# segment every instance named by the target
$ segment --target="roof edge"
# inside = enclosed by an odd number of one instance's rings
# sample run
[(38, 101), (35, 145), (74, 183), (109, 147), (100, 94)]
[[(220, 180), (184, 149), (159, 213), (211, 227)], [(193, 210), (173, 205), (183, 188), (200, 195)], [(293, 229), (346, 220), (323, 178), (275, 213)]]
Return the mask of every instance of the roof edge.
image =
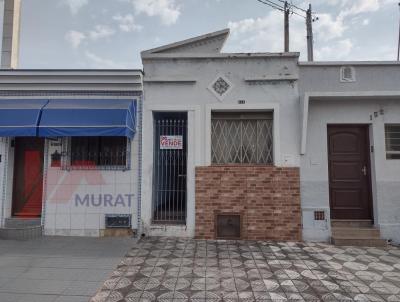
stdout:
[(57, 68), (51, 69), (40, 69), (36, 68), (28, 69), (21, 69), (17, 68), (19, 69), (0, 69), (0, 72), (105, 72), (103, 73), (110, 72), (138, 72), (143, 73), (142, 69), (55, 69)]
[(391, 65), (400, 65), (400, 61), (312, 61), (314, 62), (302, 61), (304, 62), (299, 62), (299, 65), (302, 66), (318, 67), (319, 66), (344, 66), (342, 65), (362, 66)]
[(216, 37), (223, 36), (223, 41), (221, 45), (220, 50), (221, 50), (225, 43), (228, 37), (230, 32), (230, 28), (225, 28), (225, 29), (213, 32), (198, 36), (172, 43), (162, 46), (142, 51), (141, 53), (141, 57), (143, 58), (151, 54), (153, 55), (160, 54), (165, 51), (176, 49), (180, 47), (204, 40), (211, 39)]
[(265, 53), (183, 53), (151, 54), (147, 54), (141, 58), (144, 59), (152, 59), (156, 60), (169, 59), (225, 59), (230, 58), (228, 59), (243, 58), (298, 58), (301, 54), (297, 52)]

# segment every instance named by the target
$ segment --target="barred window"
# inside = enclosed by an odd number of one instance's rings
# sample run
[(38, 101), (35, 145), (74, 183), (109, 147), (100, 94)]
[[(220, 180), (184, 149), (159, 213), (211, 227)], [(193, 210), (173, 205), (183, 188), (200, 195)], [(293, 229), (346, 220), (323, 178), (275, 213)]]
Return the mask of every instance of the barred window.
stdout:
[(386, 124), (385, 127), (385, 131), (386, 153), (386, 158), (389, 159), (400, 159), (400, 124)]
[(212, 112), (211, 137), (211, 156), (213, 164), (273, 164), (273, 119), (272, 112), (257, 113), (253, 112), (244, 113), (222, 112)]
[(74, 169), (105, 168), (110, 168), (123, 169), (127, 168), (127, 161), (128, 139), (125, 137), (72, 137), (70, 140), (70, 147), (69, 166)]

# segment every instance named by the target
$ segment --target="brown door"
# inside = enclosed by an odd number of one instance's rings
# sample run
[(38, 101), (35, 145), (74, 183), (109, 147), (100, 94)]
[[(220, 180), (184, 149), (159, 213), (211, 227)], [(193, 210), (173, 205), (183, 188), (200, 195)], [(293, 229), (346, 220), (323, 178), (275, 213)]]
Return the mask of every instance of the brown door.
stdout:
[(372, 219), (371, 206), (370, 179), (369, 148), (368, 125), (328, 125), (329, 176), (330, 206), (332, 219)]
[(43, 177), (44, 142), (44, 140), (39, 138), (24, 138), (15, 138), (14, 173), (13, 196), (13, 215), (20, 217), (40, 217), (42, 209)]

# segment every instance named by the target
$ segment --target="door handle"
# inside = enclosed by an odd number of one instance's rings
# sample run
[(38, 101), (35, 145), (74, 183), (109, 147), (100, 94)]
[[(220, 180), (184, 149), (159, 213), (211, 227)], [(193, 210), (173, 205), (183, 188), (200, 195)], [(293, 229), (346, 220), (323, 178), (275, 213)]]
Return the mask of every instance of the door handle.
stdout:
[(367, 174), (367, 167), (364, 165), (362, 169), (362, 171), (365, 177)]

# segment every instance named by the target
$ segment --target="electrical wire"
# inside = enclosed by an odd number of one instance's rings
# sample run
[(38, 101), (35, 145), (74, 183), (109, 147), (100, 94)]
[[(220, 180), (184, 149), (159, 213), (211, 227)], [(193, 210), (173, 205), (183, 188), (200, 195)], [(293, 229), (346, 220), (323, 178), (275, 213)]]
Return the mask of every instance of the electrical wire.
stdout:
[[(307, 12), (307, 10), (299, 7), (295, 5), (292, 3), (288, 3), (288, 5), (297, 9), (304, 12)], [(279, 2), (284, 3), (286, 2), (283, 0), (278, 0)]]
[[(283, 12), (285, 11), (284, 7), (270, 0), (256, 0), (261, 3), (269, 6), (275, 9), (279, 10)], [(307, 17), (296, 12), (292, 9), (289, 8), (292, 6), (292, 5), (288, 3), (289, 9), (290, 9), (290, 13), (298, 16), (304, 18), (306, 18)], [(278, 1), (285, 3), (285, 1), (279, 0)]]
[(268, 0), (256, 0), (261, 3), (269, 6), (275, 9), (282, 11), (284, 11), (284, 8), (278, 4)]

